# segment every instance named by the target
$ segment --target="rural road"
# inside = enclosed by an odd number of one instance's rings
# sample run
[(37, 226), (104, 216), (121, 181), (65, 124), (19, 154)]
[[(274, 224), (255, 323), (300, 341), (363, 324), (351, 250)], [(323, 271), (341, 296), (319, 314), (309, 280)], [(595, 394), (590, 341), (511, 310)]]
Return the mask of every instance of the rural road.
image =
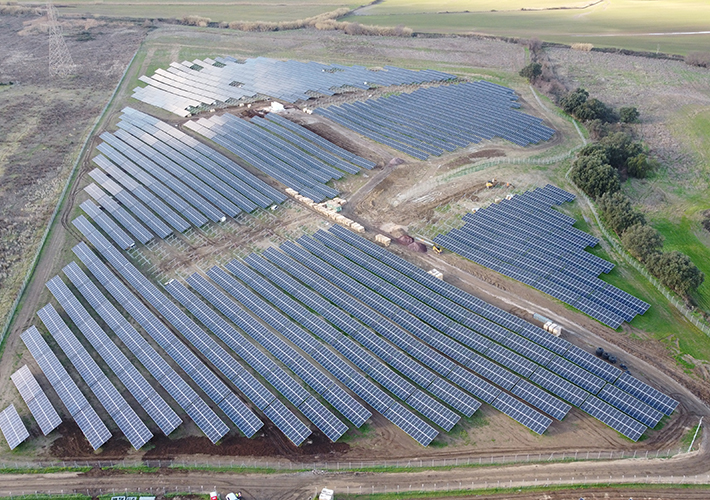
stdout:
[(546, 484), (607, 483), (684, 484), (689, 483), (710, 484), (710, 451), (708, 447), (708, 433), (704, 433), (701, 450), (671, 459), (631, 459), (612, 461), (570, 462), (487, 467), (458, 468), (411, 472), (392, 473), (332, 472), (317, 471), (277, 474), (237, 474), (202, 471), (173, 471), (165, 469), (158, 473), (133, 474), (113, 473), (74, 473), (3, 475), (0, 485), (0, 497), (32, 492), (87, 492), (95, 494), (117, 491), (203, 491), (242, 491), (248, 499), (302, 499), (324, 487), (334, 488), (336, 492), (362, 493), (407, 491), (456, 489), (465, 488), (542, 486)]

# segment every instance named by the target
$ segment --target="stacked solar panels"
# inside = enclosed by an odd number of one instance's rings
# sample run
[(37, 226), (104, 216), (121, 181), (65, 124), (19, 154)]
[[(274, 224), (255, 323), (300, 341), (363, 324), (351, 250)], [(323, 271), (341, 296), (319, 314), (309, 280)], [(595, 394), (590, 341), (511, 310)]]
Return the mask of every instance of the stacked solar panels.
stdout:
[(473, 261), (540, 290), (576, 308), (612, 328), (618, 328), (623, 321), (630, 321), (638, 314), (642, 314), (651, 306), (643, 301), (601, 280), (598, 275), (611, 271), (613, 264), (586, 252), (585, 247), (596, 245), (597, 239), (573, 227), (575, 219), (554, 211), (550, 207), (574, 199), (573, 195), (550, 185), (511, 198), (464, 216), (465, 226), (435, 237), (434, 242)]
[(29, 437), (29, 433), (13, 404), (12, 404), (0, 412), (0, 432), (2, 433), (6, 440), (11, 451), (14, 449), (20, 444)]
[(151, 76), (142, 76), (138, 78), (148, 86), (134, 89), (134, 98), (182, 116), (187, 116), (198, 108), (223, 104), (231, 104), (266, 96), (288, 102), (306, 100), (315, 95), (332, 95), (350, 88), (367, 89), (374, 87), (446, 81), (454, 79), (453, 75), (431, 70), (414, 71), (388, 66), (376, 71), (360, 66), (327, 65), (313, 62), (282, 61), (260, 57), (240, 62), (230, 57), (210, 59), (173, 63), (165, 70), (160, 68)]
[(226, 114), (208, 119), (186, 122), (186, 127), (197, 132), (229, 150), (256, 168), (287, 186), (318, 202), (337, 196), (339, 191), (325, 184), (329, 181), (342, 178), (346, 172), (357, 173), (362, 165), (370, 169), (374, 164), (348, 153), (347, 159), (337, 157), (322, 148), (322, 144), (316, 143), (296, 132), (282, 121), (256, 119), (248, 121)]
[(408, 94), (402, 94), (360, 102), (342, 104), (314, 110), (316, 114), (322, 115), (375, 141), (384, 144), (418, 159), (425, 160), (431, 155), (438, 156), (461, 147), (498, 137), (521, 146), (538, 143), (550, 139), (555, 131), (542, 124), (542, 120), (515, 110), (517, 97), (512, 89), (483, 81), (420, 89)]
[[(677, 406), (678, 402), (565, 340), (555, 337), (511, 314), (496, 308), (431, 275), (380, 247), (339, 226), (332, 226), (330, 234), (320, 231), (315, 236), (330, 248), (392, 283), (408, 294), (415, 315), (443, 330), (447, 334), (481, 354), (491, 356), (490, 348), (493, 342), (506, 346), (519, 355), (518, 362), (510, 365), (511, 369), (524, 365), (520, 363), (524, 357), (536, 363), (526, 365), (533, 370), (528, 376), (529, 382), (521, 380), (509, 391), (553, 416), (543, 393), (527, 393), (531, 388), (542, 389), (593, 415), (608, 425), (635, 440), (646, 426), (654, 427), (664, 414), (669, 416)], [(492, 372), (490, 366), (480, 374), (506, 388), (502, 372)], [(284, 266), (285, 260), (268, 250), (265, 255)], [(456, 359), (456, 352), (443, 343), (441, 350)], [(506, 357), (490, 357), (503, 364), (512, 358), (510, 351)], [(355, 305), (350, 311), (355, 316), (359, 312)], [(480, 370), (487, 367), (479, 362), (475, 368)], [(377, 308), (382, 306), (375, 301), (370, 307)], [(420, 325), (417, 330), (421, 333), (427, 331)], [(343, 241), (339, 245), (333, 235)], [(337, 293), (330, 300), (337, 300)], [(447, 317), (455, 323), (447, 323)], [(322, 259), (328, 254), (321, 252)], [(428, 342), (433, 339), (430, 332)], [(311, 242), (310, 248), (317, 249)]]
[(55, 340), (88, 387), (137, 451), (144, 445), (154, 436), (141, 420), (136, 413), (100, 368), (50, 303), (37, 313)]
[(39, 426), (45, 436), (61, 424), (62, 420), (35, 378), (32, 374), (27, 365), (23, 365), (21, 368), (11, 375), (12, 380)]
[(23, 341), (70, 414), (80, 428), (94, 450), (96, 450), (112, 437), (110, 432), (91, 406), (67, 372), (63, 365), (52, 351), (36, 327), (32, 326), (21, 335)]

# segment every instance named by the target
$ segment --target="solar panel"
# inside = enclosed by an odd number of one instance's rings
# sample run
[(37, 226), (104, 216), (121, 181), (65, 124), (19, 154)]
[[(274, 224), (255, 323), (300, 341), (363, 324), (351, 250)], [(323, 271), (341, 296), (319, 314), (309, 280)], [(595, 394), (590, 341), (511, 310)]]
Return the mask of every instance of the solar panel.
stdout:
[(632, 376), (628, 372), (624, 372), (619, 378), (614, 385), (637, 398), (652, 407), (662, 412), (666, 415), (671, 415), (679, 403), (675, 400), (657, 390)]
[(599, 398), (609, 403), (635, 419), (651, 428), (656, 426), (663, 416), (663, 413), (651, 407), (613, 385), (607, 384), (598, 395)]
[(201, 276), (195, 274), (187, 278), (188, 283), (209, 302), (243, 331), (263, 346), (322, 396), (355, 425), (359, 427), (371, 416), (370, 412), (323, 373), (301, 354), (281, 339), (273, 334), (223, 293)]
[(572, 407), (536, 386), (525, 380), (520, 380), (511, 391), (512, 394), (517, 396), (536, 407), (557, 420), (562, 420)]
[(552, 422), (550, 418), (545, 416), (505, 393), (500, 393), (496, 399), (490, 403), (493, 407), (498, 409), (537, 434), (542, 434)]
[(62, 364), (51, 350), (36, 327), (32, 326), (21, 335), (23, 341), (72, 417), (80, 428), (94, 450), (102, 446), (111, 436), (110, 432), (73, 381)]
[(143, 376), (102, 329), (59, 277), (56, 276), (46, 284), (48, 288), (58, 302), (112, 371), (164, 433), (167, 436), (183, 422), (159, 394), (150, 385)]
[(579, 408), (588, 413), (618, 432), (635, 442), (642, 436), (646, 429), (646, 426), (633, 419), (619, 410), (606, 403), (594, 396), (590, 396)]
[[(298, 408), (313, 397), (301, 385), (272, 360), (257, 349), (225, 321), (210, 309), (182, 284), (173, 280), (165, 286), (169, 293), (224, 342), (249, 365), (293, 404)], [(333, 425), (334, 421), (340, 422), (333, 414), (315, 400), (306, 407), (312, 409), (311, 413), (320, 415), (315, 423), (328, 424), (321, 430), (336, 441), (342, 434), (336, 436), (334, 433), (337, 428), (344, 432), (348, 429), (344, 423)], [(239, 388), (239, 380), (233, 380)]]
[(137, 451), (144, 445), (154, 436), (102, 371), (90, 355), (67, 326), (51, 304), (48, 304), (37, 313), (57, 343), (67, 356), (89, 388)]
[[(126, 287), (96, 256), (83, 242), (72, 250), (100, 281), (107, 290), (137, 322), (198, 385), (205, 393), (215, 398), (218, 405), (224, 398), (224, 392), (219, 390), (225, 387), (201, 362), (196, 362), (193, 353), (182, 344)], [(186, 385), (175, 376), (169, 380), (180, 385), (172, 394), (178, 401), (178, 394), (184, 393), (183, 402), (186, 411), (214, 444), (228, 432), (229, 428), (205, 404), (192, 390), (186, 391)]]
[(29, 433), (13, 404), (12, 404), (0, 412), (0, 429), (8, 444), (10, 450), (13, 450), (29, 437)]
[(11, 378), (21, 396), (27, 405), (42, 431), (45, 436), (61, 424), (62, 420), (35, 378), (27, 366), (23, 365), (21, 368), (11, 375)]

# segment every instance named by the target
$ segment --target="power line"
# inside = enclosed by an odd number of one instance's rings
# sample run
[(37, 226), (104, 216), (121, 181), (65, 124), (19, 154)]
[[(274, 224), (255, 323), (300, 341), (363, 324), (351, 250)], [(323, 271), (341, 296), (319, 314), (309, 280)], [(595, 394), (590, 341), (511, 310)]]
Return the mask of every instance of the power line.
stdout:
[(63, 36), (62, 29), (57, 20), (57, 12), (51, 0), (47, 1), (47, 10), (49, 41), (49, 71), (50, 77), (64, 78), (68, 77), (75, 68), (75, 65), (70, 54)]

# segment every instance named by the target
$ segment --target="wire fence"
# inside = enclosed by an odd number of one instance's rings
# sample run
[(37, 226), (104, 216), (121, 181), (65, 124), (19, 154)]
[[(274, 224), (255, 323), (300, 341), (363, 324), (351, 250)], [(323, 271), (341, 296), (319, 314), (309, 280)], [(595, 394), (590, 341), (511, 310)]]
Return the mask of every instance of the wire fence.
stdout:
[[(623, 247), (620, 243), (617, 238), (610, 233), (602, 222), (592, 201), (582, 191), (578, 189), (578, 193), (586, 202), (593, 214), (598, 226), (604, 237), (611, 245), (617, 254), (623, 258), (625, 262), (632, 266), (650, 282), (680, 313), (690, 322), (708, 336), (710, 336), (710, 327), (691, 312), (680, 299), (658, 281), (655, 277), (651, 275), (641, 263), (630, 255)], [(566, 179), (576, 186), (569, 178), (571, 168), (566, 174)]]
[(274, 470), (293, 471), (297, 470), (336, 471), (361, 470), (395, 470), (451, 468), (456, 467), (477, 467), (516, 464), (574, 461), (604, 461), (628, 459), (648, 460), (653, 459), (667, 459), (692, 452), (679, 447), (653, 451), (607, 450), (590, 450), (559, 452), (521, 453), (494, 456), (418, 459), (401, 459), (370, 461), (363, 460), (335, 461), (291, 461), (287, 459), (264, 460), (263, 458), (253, 458), (239, 459), (229, 458), (166, 460), (111, 460), (28, 462), (0, 462), (0, 471), (38, 471), (56, 469), (105, 468), (163, 468), (207, 470)]

